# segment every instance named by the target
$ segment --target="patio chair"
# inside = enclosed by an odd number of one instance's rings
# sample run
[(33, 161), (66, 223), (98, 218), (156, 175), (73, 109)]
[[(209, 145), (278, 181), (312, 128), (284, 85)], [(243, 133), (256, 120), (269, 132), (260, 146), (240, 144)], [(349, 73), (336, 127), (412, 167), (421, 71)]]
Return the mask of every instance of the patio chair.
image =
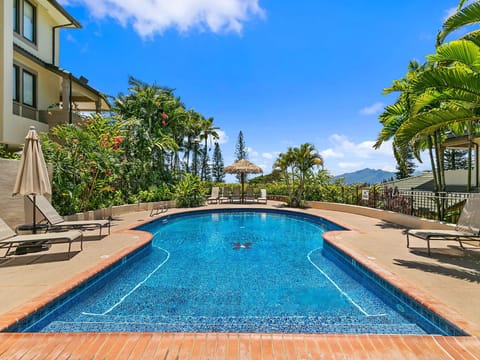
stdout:
[(10, 255), (18, 254), (17, 249), (22, 246), (26, 248), (31, 247), (31, 248), (43, 245), (57, 243), (68, 243), (68, 259), (70, 259), (71, 250), (71, 246), (74, 241), (80, 240), (80, 250), (83, 250), (83, 232), (76, 230), (61, 232), (23, 235), (16, 235), (15, 231), (13, 230), (0, 218), (0, 248), (7, 249), (6, 253), (2, 256), (4, 258)]
[(480, 196), (471, 196), (466, 201), (455, 228), (451, 230), (446, 230), (412, 229), (406, 231), (407, 248), (410, 248), (410, 236), (416, 237), (421, 239), (427, 241), (428, 256), (430, 256), (430, 240), (457, 241), (462, 249), (463, 247), (464, 249), (462, 241), (480, 240)]
[(241, 190), (239, 186), (235, 186), (234, 188), (233, 186), (231, 197), (231, 202), (235, 202), (236, 201), (241, 202)]
[(225, 202), (229, 202), (231, 201), (231, 197), (229, 189), (225, 187), (223, 187), (221, 193), (219, 200), (220, 205), (221, 204)]
[(248, 186), (245, 197), (245, 202), (254, 202), (256, 199), (255, 194), (254, 196), (253, 188), (249, 187)]
[[(100, 238), (102, 235), (102, 228), (108, 228), (108, 236), (110, 233), (111, 221), (106, 219), (92, 220), (78, 220), (66, 221), (56, 210), (46, 198), (42, 195), (36, 195), (35, 202), (36, 209), (40, 212), (49, 224), (50, 229), (54, 231), (57, 230), (73, 229), (84, 230), (88, 230), (98, 228)], [(28, 197), (33, 204), (33, 198), (29, 195)]]
[(260, 189), (260, 195), (257, 199), (258, 204), (259, 203), (262, 203), (267, 204), (267, 194), (266, 189)]
[(214, 202), (218, 203), (219, 201), (220, 196), (219, 195), (219, 187), (212, 187), (211, 191), (211, 195), (207, 198), (207, 203), (211, 203), (210, 204)]

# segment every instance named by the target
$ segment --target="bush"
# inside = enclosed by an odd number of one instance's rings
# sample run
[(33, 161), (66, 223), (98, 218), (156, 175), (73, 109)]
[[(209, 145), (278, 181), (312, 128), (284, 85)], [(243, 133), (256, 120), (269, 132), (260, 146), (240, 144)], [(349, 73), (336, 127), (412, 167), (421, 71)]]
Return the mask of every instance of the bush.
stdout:
[(205, 204), (205, 197), (206, 191), (204, 185), (198, 176), (186, 174), (184, 179), (178, 182), (178, 183), (174, 188), (174, 198), (175, 198), (177, 207), (187, 207), (185, 208), (196, 207)]

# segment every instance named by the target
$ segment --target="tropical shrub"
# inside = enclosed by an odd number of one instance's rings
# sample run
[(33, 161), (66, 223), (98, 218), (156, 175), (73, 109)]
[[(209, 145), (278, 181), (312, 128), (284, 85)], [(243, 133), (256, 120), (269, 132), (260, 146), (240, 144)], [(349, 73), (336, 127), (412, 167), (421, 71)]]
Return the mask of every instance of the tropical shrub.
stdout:
[(122, 193), (118, 188), (121, 183), (123, 160), (123, 151), (122, 147), (123, 133), (120, 125), (115, 119), (103, 117), (99, 115), (94, 115), (77, 124), (61, 124), (51, 129), (49, 135), (42, 138), (42, 146), (46, 161), (54, 164), (52, 198), (53, 203), (60, 213), (67, 214), (107, 207), (113, 205), (122, 203)]
[(175, 198), (177, 207), (196, 207), (204, 204), (205, 202), (206, 189), (205, 189), (204, 185), (198, 176), (186, 173), (184, 178), (177, 183), (174, 187), (174, 198)]

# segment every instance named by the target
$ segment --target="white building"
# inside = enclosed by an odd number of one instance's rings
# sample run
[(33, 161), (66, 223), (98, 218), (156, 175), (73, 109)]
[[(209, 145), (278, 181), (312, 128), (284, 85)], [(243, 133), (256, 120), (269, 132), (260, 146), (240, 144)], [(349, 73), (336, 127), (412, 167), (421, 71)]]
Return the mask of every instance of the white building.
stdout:
[(60, 49), (59, 32), (64, 29), (81, 28), (80, 24), (56, 0), (2, 0), (0, 4), (0, 70), (0, 142), (15, 150), (23, 142), (29, 126), (34, 125), (39, 132), (47, 132), (50, 127), (63, 122), (75, 122), (78, 112), (104, 111), (109, 109), (109, 105), (101, 93), (87, 84), (87, 80), (83, 77), (77, 78), (67, 71), (59, 67)]

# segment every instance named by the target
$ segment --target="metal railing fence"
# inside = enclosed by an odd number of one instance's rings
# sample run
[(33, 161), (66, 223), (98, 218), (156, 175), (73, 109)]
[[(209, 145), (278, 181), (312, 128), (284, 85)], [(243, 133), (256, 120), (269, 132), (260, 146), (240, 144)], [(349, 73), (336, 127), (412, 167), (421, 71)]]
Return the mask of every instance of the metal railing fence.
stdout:
[(416, 191), (398, 190), (389, 188), (373, 187), (363, 187), (359, 186), (346, 188), (342, 191), (343, 203), (382, 209), (435, 220), (445, 221), (451, 223), (456, 223), (460, 214), (466, 199), (473, 194), (469, 193)]

